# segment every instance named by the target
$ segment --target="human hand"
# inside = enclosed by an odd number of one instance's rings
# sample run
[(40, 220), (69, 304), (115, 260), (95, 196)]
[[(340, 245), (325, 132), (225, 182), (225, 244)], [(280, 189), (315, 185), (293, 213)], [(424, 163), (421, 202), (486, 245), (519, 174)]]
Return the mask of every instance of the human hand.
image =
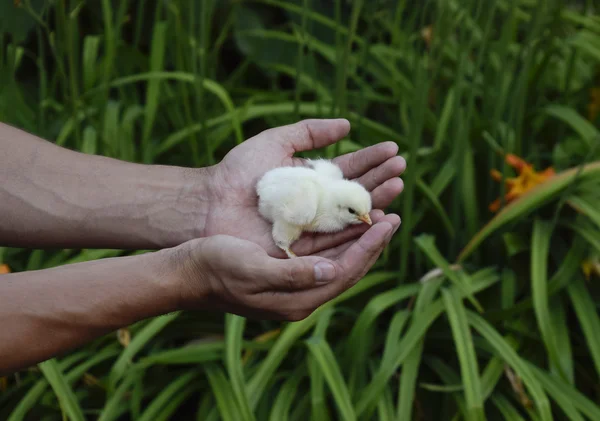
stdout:
[[(297, 152), (321, 148), (337, 142), (349, 133), (350, 127), (349, 122), (343, 119), (321, 120), (314, 119), (267, 130), (248, 140), (230, 151), (221, 162), (211, 169), (210, 184), (211, 194), (209, 211), (205, 221), (204, 236), (221, 234), (230, 235), (257, 243), (273, 257), (285, 257), (284, 253), (274, 244), (271, 233), (272, 227), (258, 212), (258, 201), (255, 188), (257, 182), (264, 173), (276, 167), (304, 165), (304, 160), (293, 156)], [(385, 209), (403, 190), (403, 181), (398, 177), (404, 170), (407, 164), (402, 157), (396, 156), (398, 148), (394, 142), (384, 142), (353, 153), (340, 156), (333, 160), (342, 170), (346, 178), (356, 180), (371, 192), (373, 209)], [(350, 227), (337, 234), (321, 234), (305, 233), (292, 247), (297, 256), (311, 255), (340, 245), (359, 236), (367, 230), (368, 226), (361, 225)]]
[(309, 256), (290, 259), (279, 259), (269, 256), (263, 248), (253, 242), (229, 236), (219, 235), (193, 240), (168, 250), (175, 268), (172, 278), (180, 297), (178, 307), (184, 309), (207, 309), (227, 312), (247, 317), (296, 321), (307, 317), (320, 306), (356, 284), (371, 268), (400, 225), (400, 218), (396, 215), (384, 216), (382, 211), (373, 211), (373, 226), (356, 241), (348, 241), (334, 248)]

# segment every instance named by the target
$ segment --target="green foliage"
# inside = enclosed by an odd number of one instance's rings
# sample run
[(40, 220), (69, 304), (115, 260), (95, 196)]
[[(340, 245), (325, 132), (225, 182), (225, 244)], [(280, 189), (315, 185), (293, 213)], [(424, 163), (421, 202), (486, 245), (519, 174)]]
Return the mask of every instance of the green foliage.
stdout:
[[(353, 125), (349, 138), (319, 153), (329, 157), (387, 140), (396, 141), (408, 163), (404, 193), (389, 209), (402, 215), (402, 228), (373, 271), (354, 287), (298, 323), (257, 322), (236, 317), (175, 313), (129, 326), (132, 342), (124, 349), (112, 333), (74, 352), (8, 378), (8, 388), (0, 394), (0, 419), (201, 420), (366, 420), (599, 419), (598, 386), (600, 379), (600, 291), (597, 275), (585, 282), (581, 264), (600, 255), (600, 114), (591, 113), (590, 91), (600, 86), (600, 22), (595, 1), (541, 0), (318, 1), (310, 0), (195, 1), (25, 1), (0, 3), (0, 119), (69, 148), (136, 162), (193, 166), (212, 165), (234, 146), (262, 130), (308, 117), (347, 117)], [(503, 157), (510, 152), (542, 169), (553, 165), (558, 175), (493, 215), (487, 206), (507, 191), (488, 176), (492, 168), (514, 177)], [(3, 248), (0, 260), (18, 272), (122, 254), (111, 250), (28, 251)], [(260, 335), (278, 328), (280, 332), (265, 340)]]

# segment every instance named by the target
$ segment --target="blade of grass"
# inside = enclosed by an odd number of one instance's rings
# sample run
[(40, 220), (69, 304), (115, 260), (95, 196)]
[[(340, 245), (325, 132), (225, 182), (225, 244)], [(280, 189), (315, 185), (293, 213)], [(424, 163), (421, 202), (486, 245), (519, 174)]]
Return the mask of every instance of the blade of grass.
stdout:
[[(435, 302), (423, 309), (418, 321), (413, 322), (401, 340), (396, 343), (394, 348), (390, 353), (393, 357), (389, 360), (383, 360), (379, 368), (368, 385), (363, 391), (356, 407), (357, 415), (360, 416), (364, 413), (372, 409), (378, 398), (384, 389), (386, 384), (402, 364), (433, 322), (440, 316), (444, 309), (443, 304), (439, 298)], [(492, 271), (485, 269), (472, 276), (473, 283), (470, 286), (470, 292), (474, 293), (487, 288), (498, 281), (498, 276)]]
[[(451, 367), (439, 358), (425, 357), (425, 362), (441, 379), (446, 385), (446, 387), (452, 387), (460, 382), (460, 377), (456, 371)], [(463, 416), (461, 418), (458, 413), (451, 419), (456, 420), (464, 418), (467, 419), (468, 415), (464, 398), (462, 394), (458, 392), (451, 392), (459, 411)]]
[(356, 413), (359, 416), (373, 408), (390, 378), (400, 365), (404, 363), (406, 359), (425, 334), (430, 325), (440, 316), (443, 311), (443, 305), (439, 302), (437, 302), (424, 311), (418, 322), (414, 322), (400, 341), (397, 348), (401, 350), (392, 361), (386, 362), (386, 366), (381, 365), (371, 381), (363, 391), (356, 406)]
[(557, 104), (553, 104), (546, 107), (544, 111), (545, 113), (561, 120), (573, 128), (573, 130), (579, 134), (583, 140), (587, 143), (588, 147), (592, 147), (592, 141), (600, 136), (600, 131), (590, 122), (585, 119), (572, 108)]
[(514, 406), (510, 402), (509, 400), (502, 395), (498, 395), (494, 394), (492, 397), (492, 400), (504, 418), (504, 420), (511, 421), (525, 421), (525, 420)]
[(597, 375), (600, 376), (600, 337), (598, 333), (600, 330), (600, 319), (596, 305), (590, 294), (587, 290), (584, 282), (580, 277), (568, 283), (567, 291), (580, 324), (592, 358)]
[(531, 372), (527, 364), (521, 358), (506, 340), (491, 326), (482, 318), (473, 312), (467, 311), (467, 318), (469, 322), (485, 339), (496, 351), (501, 358), (509, 364), (522, 379), (533, 397), (533, 400), (539, 412), (539, 415), (543, 421), (549, 421), (553, 420), (549, 401), (540, 383)]
[(240, 418), (240, 411), (236, 400), (231, 400), (230, 396), (234, 395), (233, 389), (227, 380), (223, 370), (215, 364), (210, 363), (204, 367), (210, 383), (212, 391), (217, 402), (218, 409), (223, 421), (238, 421)]
[(450, 325), (453, 335), (460, 364), (462, 381), (464, 386), (465, 399), (466, 403), (467, 418), (471, 420), (484, 420), (485, 418), (481, 382), (477, 360), (470, 330), (461, 298), (454, 291), (443, 288), (442, 295)]
[[(10, 415), (7, 421), (20, 421), (24, 420), (27, 414), (36, 403), (38, 403), (48, 386), (47, 380), (42, 379), (37, 382), (19, 402)], [(72, 386), (75, 381), (81, 378), (83, 374), (93, 367), (109, 358), (113, 357), (118, 354), (118, 349), (113, 346), (102, 350), (92, 357), (87, 359), (68, 372), (65, 377), (68, 384)], [(60, 365), (64, 370), (65, 365), (63, 360)]]
[(458, 273), (450, 269), (450, 266), (438, 250), (435, 245), (434, 237), (430, 235), (426, 235), (422, 234), (414, 240), (419, 247), (427, 256), (435, 266), (441, 268), (445, 276), (447, 276), (453, 283), (458, 288), (465, 293), (469, 300), (480, 313), (483, 313), (483, 308), (477, 299), (472, 294), (468, 292), (469, 290), (465, 277), (461, 277)]
[(409, 319), (411, 313), (407, 310), (402, 310), (397, 312), (391, 320), (389, 324), (388, 330), (385, 341), (383, 352), (381, 359), (383, 364), (393, 358), (395, 353), (395, 348), (400, 339), (401, 333)]
[(241, 420), (251, 421), (255, 419), (249, 404), (242, 364), (241, 354), (242, 350), (243, 333), (246, 321), (245, 318), (236, 315), (226, 314), (225, 339), (225, 358), (226, 366), (234, 393), (241, 411)]
[(600, 408), (597, 403), (590, 400), (581, 393), (574, 387), (551, 375), (545, 372), (532, 363), (528, 363), (528, 367), (543, 386), (556, 399), (558, 403), (564, 404), (563, 409), (570, 419), (581, 419), (582, 417), (578, 414), (574, 413), (573, 407), (580, 411), (592, 420), (600, 419)]
[[(505, 207), (473, 237), (461, 252), (458, 258), (458, 262), (465, 260), (483, 241), (493, 233), (505, 225), (519, 217), (523, 216), (531, 212), (543, 204), (551, 200), (574, 181), (580, 169), (577, 167), (561, 172), (547, 181), (539, 185)], [(600, 162), (595, 162), (583, 166), (580, 175), (583, 178), (600, 176)]]
[(339, 411), (341, 418), (348, 421), (356, 420), (357, 419), (347, 386), (335, 357), (328, 344), (322, 338), (311, 337), (305, 343), (318, 364), (333, 395)]
[(317, 321), (322, 311), (348, 299), (366, 290), (396, 277), (396, 273), (389, 273), (381, 272), (366, 276), (352, 288), (322, 306), (307, 318), (301, 321), (287, 325), (275, 343), (270, 349), (268, 354), (250, 380), (247, 384), (247, 388), (251, 409), (255, 409), (259, 400), (278, 367), (282, 362), (289, 350), (301, 336), (309, 330)]
[[(296, 102), (277, 102), (279, 103), (249, 105), (236, 109), (232, 112), (207, 120), (205, 127), (208, 129), (230, 121), (237, 117), (241, 123), (262, 117), (282, 115), (293, 115), (296, 110)], [(360, 120), (364, 127), (368, 128), (373, 131), (379, 136), (395, 141), (400, 144), (404, 144), (404, 140), (402, 135), (384, 125), (364, 117), (352, 112), (348, 112), (347, 118), (353, 123)], [(185, 140), (187, 136), (202, 129), (199, 123), (195, 125), (182, 129), (174, 133), (162, 142), (157, 148), (156, 154), (162, 154)], [(318, 116), (324, 118), (331, 118), (330, 114), (319, 113), (320, 104), (312, 102), (304, 102), (299, 104), (297, 112), (302, 115)]]
[(571, 327), (566, 313), (564, 304), (561, 296), (555, 296), (550, 301), (550, 308), (554, 310), (550, 313), (552, 328), (556, 335), (555, 342), (557, 346), (557, 351), (561, 366), (566, 376), (564, 380), (570, 384), (575, 384), (575, 379), (574, 358), (571, 344), (570, 333)]
[[(412, 413), (414, 401), (417, 379), (419, 372), (424, 344), (424, 339), (422, 339), (407, 357), (403, 365), (400, 380), (398, 394), (398, 406), (396, 418), (400, 420), (409, 419), (413, 418)], [(424, 284), (416, 299), (413, 319), (416, 323), (421, 316), (422, 311), (430, 305), (438, 292), (441, 285), (442, 280), (434, 281), (433, 280)]]
[(569, 198), (569, 203), (575, 207), (579, 211), (589, 217), (592, 222), (596, 225), (596, 227), (600, 228), (600, 211), (584, 197), (573, 196)]
[(140, 376), (143, 375), (143, 371), (132, 371), (126, 375), (114, 392), (109, 395), (100, 413), (98, 421), (113, 421), (118, 419), (123, 411), (122, 406), (126, 399), (125, 395), (129, 393), (135, 382), (138, 381)]
[(109, 389), (113, 389), (126, 372), (127, 367), (131, 364), (133, 359), (138, 352), (155, 336), (170, 323), (178, 317), (180, 313), (176, 312), (153, 319), (134, 337), (128, 347), (123, 351), (118, 359), (114, 364), (109, 374)]
[(325, 400), (326, 395), (324, 389), (324, 378), (323, 373), (316, 361), (314, 356), (310, 355), (308, 357), (308, 365), (310, 380), (311, 411), (311, 420), (318, 421), (329, 421), (330, 419), (328, 411), (326, 399)]
[(69, 385), (59, 367), (55, 359), (51, 359), (37, 365), (46, 378), (53, 390), (61, 406), (71, 421), (84, 421), (85, 419), (77, 398), (72, 389)]
[(269, 421), (287, 421), (289, 418), (290, 409), (294, 400), (297, 396), (298, 387), (303, 378), (303, 372), (306, 368), (301, 366), (291, 374), (284, 383), (276, 397), (270, 414)]
[[(146, 92), (146, 96), (145, 115), (142, 138), (142, 162), (148, 163), (152, 162), (153, 152), (150, 141), (151, 132), (154, 125), (160, 99), (160, 79), (151, 79), (148, 84)], [(168, 27), (167, 22), (157, 22), (154, 27), (151, 49), (150, 64), (150, 69), (155, 72), (162, 71), (164, 67), (165, 52), (166, 46), (166, 35)]]
[(225, 343), (222, 341), (215, 341), (206, 343), (190, 345), (179, 348), (171, 349), (164, 351), (156, 352), (148, 356), (141, 359), (137, 365), (141, 367), (148, 367), (152, 365), (177, 365), (198, 364), (215, 361), (222, 359)]
[[(373, 331), (373, 325), (378, 317), (385, 311), (392, 306), (397, 304), (402, 300), (416, 294), (420, 288), (418, 284), (413, 284), (398, 287), (378, 295), (372, 298), (360, 314), (353, 327), (348, 337), (347, 344), (347, 351), (350, 356), (348, 360), (348, 365), (350, 369), (350, 378), (357, 378), (359, 370), (364, 370), (368, 356), (368, 351), (370, 348), (370, 344), (365, 342), (365, 338), (369, 337), (368, 334)], [(350, 389), (354, 392), (353, 388)]]
[(180, 396), (186, 393), (183, 389), (187, 389), (188, 392), (194, 390), (190, 385), (197, 376), (199, 374), (195, 371), (191, 371), (178, 377), (167, 386), (150, 402), (145, 410), (138, 419), (138, 421), (153, 421), (158, 420), (160, 414), (172, 399), (176, 399), (176, 395)]
[(567, 378), (567, 371), (561, 365), (556, 342), (556, 332), (554, 332), (550, 315), (548, 291), (548, 279), (547, 274), (550, 240), (552, 233), (551, 224), (540, 220), (536, 219), (534, 224), (531, 247), (531, 284), (534, 309), (536, 318), (552, 368), (558, 371), (563, 379)]

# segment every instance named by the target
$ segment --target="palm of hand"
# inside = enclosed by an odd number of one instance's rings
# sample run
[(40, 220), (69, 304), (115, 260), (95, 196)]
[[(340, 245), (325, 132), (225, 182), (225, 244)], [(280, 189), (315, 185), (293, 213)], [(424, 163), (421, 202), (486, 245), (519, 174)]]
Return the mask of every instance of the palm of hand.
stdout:
[[(277, 167), (305, 165), (302, 159), (293, 157), (295, 152), (319, 148), (338, 141), (348, 133), (349, 127), (345, 120), (306, 120), (299, 123), (265, 131), (234, 148), (213, 170), (211, 179), (212, 201), (206, 223), (206, 235), (225, 234), (251, 241), (257, 244), (274, 257), (285, 257), (284, 253), (274, 244), (271, 234), (272, 225), (259, 214), (255, 185), (265, 172)], [(385, 208), (401, 191), (404, 185), (398, 177), (405, 169), (405, 160), (396, 156), (397, 146), (389, 141), (369, 148), (334, 159), (348, 178), (355, 178), (371, 192), (374, 210)], [(305, 233), (291, 248), (299, 255), (314, 254), (343, 244), (360, 236), (368, 227), (354, 226), (334, 235), (310, 234)], [(374, 223), (382, 216), (382, 212), (374, 212)]]

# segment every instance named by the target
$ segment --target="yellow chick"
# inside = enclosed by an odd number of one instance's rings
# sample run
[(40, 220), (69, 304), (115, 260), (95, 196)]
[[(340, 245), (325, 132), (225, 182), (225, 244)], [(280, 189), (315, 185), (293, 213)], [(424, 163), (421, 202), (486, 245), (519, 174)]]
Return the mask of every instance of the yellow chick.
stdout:
[(331, 161), (321, 159), (308, 161), (308, 167), (280, 167), (269, 171), (257, 182), (257, 192), (259, 199), (259, 213), (273, 224), (272, 235), (276, 245), (290, 257), (297, 257), (290, 249), (291, 245), (305, 232), (331, 233), (340, 231), (349, 225), (363, 223), (372, 224), (369, 214), (372, 205), (370, 193), (359, 183), (345, 179), (340, 168)]

